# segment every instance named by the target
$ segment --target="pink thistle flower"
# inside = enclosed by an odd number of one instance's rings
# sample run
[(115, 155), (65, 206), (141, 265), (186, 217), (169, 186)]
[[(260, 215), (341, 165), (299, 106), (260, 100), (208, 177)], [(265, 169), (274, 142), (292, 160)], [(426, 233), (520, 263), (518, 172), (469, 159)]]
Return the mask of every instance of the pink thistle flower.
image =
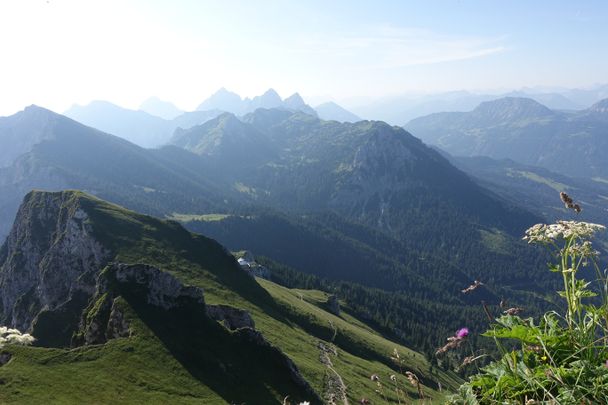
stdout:
[(460, 328), (456, 333), (455, 337), (458, 339), (462, 339), (466, 338), (469, 334), (469, 332), (468, 328)]

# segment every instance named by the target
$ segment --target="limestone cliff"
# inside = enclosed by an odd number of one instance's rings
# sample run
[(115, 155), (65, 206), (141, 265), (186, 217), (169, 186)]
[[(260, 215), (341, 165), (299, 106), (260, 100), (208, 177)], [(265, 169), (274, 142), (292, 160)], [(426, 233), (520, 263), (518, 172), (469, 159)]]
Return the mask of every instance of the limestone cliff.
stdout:
[(64, 316), (70, 317), (79, 313), (95, 290), (95, 280), (97, 272), (103, 267), (110, 257), (110, 252), (94, 238), (88, 215), (80, 205), (79, 200), (71, 192), (55, 193), (31, 192), (25, 198), (19, 210), (12, 229), (5, 243), (0, 250), (0, 323), (25, 331), (32, 331), (40, 319), (60, 313)]

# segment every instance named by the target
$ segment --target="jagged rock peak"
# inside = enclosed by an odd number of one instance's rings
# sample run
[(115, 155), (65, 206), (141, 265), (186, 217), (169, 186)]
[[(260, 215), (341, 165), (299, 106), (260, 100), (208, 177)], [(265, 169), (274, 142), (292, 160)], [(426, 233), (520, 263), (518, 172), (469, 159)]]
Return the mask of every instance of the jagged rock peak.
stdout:
[(76, 297), (93, 295), (95, 288), (94, 281), (95, 275), (103, 267), (110, 256), (110, 252), (96, 240), (89, 219), (89, 215), (81, 204), (81, 199), (85, 194), (76, 191), (50, 192), (31, 191), (24, 199), (18, 211), (13, 227), (0, 251), (0, 323), (25, 331), (32, 331), (35, 321), (41, 312), (59, 311)]
[(277, 92), (273, 88), (269, 88), (266, 92), (263, 93), (261, 97), (277, 99), (281, 100), (281, 98)]
[(289, 108), (297, 108), (305, 106), (306, 104), (301, 96), (297, 92), (295, 93), (284, 100), (284, 105)]

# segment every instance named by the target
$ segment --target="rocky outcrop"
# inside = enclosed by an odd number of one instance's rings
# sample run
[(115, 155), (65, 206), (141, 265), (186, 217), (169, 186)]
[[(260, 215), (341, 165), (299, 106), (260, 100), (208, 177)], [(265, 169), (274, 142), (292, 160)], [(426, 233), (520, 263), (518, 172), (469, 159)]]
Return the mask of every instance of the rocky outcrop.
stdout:
[(106, 337), (107, 340), (118, 338), (129, 337), (131, 333), (130, 331), (129, 324), (122, 310), (115, 299), (113, 303), (108, 322), (107, 324)]
[(234, 330), (242, 328), (248, 328), (255, 329), (255, 324), (251, 316), (247, 311), (225, 305), (206, 305), (206, 312), (209, 317), (221, 323), (229, 329)]
[(329, 311), (330, 312), (335, 315), (338, 316), (340, 315), (340, 304), (337, 296), (335, 295), (330, 295), (327, 300), (326, 304)]
[[(25, 198), (19, 210), (12, 229), (0, 251), (0, 323), (25, 331), (32, 331), (33, 322), (41, 312), (51, 313), (66, 305), (76, 294), (91, 296), (95, 290), (95, 276), (108, 260), (110, 253), (94, 238), (88, 215), (72, 192), (53, 193), (31, 192)], [(73, 309), (82, 311), (82, 307)]]
[(146, 292), (146, 303), (165, 309), (170, 309), (178, 306), (182, 300), (192, 300), (199, 304), (204, 305), (203, 290), (197, 287), (184, 285), (176, 278), (172, 275), (155, 267), (143, 264), (113, 264), (108, 268), (106, 278), (108, 280), (114, 280), (121, 284), (134, 284), (143, 288)]
[[(148, 304), (165, 310), (169, 310), (184, 305), (205, 305), (202, 289), (194, 286), (186, 286), (171, 274), (153, 266), (142, 264), (111, 263), (103, 270), (98, 279), (96, 292), (81, 320), (79, 332), (72, 341), (72, 345), (76, 346), (86, 344), (100, 344), (112, 339), (131, 336), (129, 321), (124, 313), (124, 309), (127, 304), (123, 296), (140, 299)], [(233, 322), (238, 322), (235, 314)]]

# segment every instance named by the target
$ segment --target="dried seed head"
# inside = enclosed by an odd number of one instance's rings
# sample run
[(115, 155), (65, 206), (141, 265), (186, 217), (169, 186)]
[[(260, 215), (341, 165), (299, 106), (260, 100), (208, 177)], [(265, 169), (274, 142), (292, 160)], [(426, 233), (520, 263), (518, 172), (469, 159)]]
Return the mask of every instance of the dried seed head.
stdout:
[(457, 348), (461, 346), (465, 340), (466, 339), (459, 339), (455, 337), (452, 337), (448, 338), (448, 343), (446, 344), (442, 347), (436, 350), (435, 354), (437, 355), (442, 354), (450, 350)]
[(473, 284), (472, 284), (468, 287), (460, 291), (465, 294), (475, 290), (476, 289), (481, 286), (484, 285), (483, 283), (477, 280), (475, 280)]
[(409, 371), (406, 371), (405, 374), (410, 384), (416, 387), (419, 385), (419, 380), (417, 376), (413, 373)]
[(503, 311), (504, 314), (509, 315), (517, 315), (522, 312), (523, 312), (524, 309), (520, 307), (513, 307)]
[(567, 194), (564, 192), (560, 192), (560, 198), (564, 204), (566, 208), (571, 209), (573, 209), (576, 213), (580, 213), (581, 209), (580, 205), (574, 203), (573, 199)]

